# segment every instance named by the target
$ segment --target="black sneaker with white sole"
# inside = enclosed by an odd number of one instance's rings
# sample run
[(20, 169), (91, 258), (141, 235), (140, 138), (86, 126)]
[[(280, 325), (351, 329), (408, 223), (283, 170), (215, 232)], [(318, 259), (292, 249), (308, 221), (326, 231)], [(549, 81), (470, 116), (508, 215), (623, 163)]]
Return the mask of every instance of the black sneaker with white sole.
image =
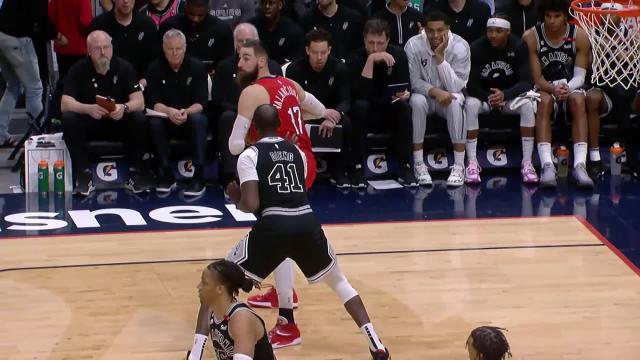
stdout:
[(172, 174), (171, 174), (170, 170), (164, 170), (159, 172), (155, 191), (161, 193), (168, 193), (176, 188), (176, 181)]
[(126, 189), (136, 194), (149, 191), (149, 186), (144, 176), (138, 171), (134, 171), (130, 170), (130, 177), (128, 181), (123, 185)]
[(406, 187), (414, 187), (418, 186), (418, 182), (413, 170), (410, 164), (406, 164), (402, 166), (401, 165), (399, 172), (398, 182), (402, 185)]
[(194, 177), (190, 182), (188, 186), (184, 191), (184, 195), (187, 196), (199, 196), (204, 194), (206, 190), (206, 187), (203, 180)]
[(330, 182), (338, 188), (342, 189), (345, 188), (350, 188), (351, 186), (351, 182), (348, 176), (343, 172), (335, 172), (332, 177), (331, 176)]
[(89, 169), (85, 169), (78, 174), (73, 191), (74, 194), (79, 194), (83, 196), (89, 196), (95, 189), (92, 179), (92, 174)]
[(351, 187), (355, 189), (366, 189), (367, 187), (367, 183), (365, 175), (363, 166), (361, 164), (357, 164), (352, 170), (350, 174), (351, 180)]

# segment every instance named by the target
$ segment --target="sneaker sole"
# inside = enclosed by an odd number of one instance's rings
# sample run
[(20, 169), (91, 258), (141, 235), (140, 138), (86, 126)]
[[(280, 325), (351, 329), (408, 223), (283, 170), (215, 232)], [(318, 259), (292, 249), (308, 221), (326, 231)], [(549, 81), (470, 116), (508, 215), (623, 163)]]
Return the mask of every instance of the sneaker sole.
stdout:
[(447, 182), (447, 186), (450, 187), (459, 187), (464, 185), (464, 182), (457, 183), (451, 182)]
[(362, 189), (367, 188), (367, 185), (363, 183), (359, 183), (361, 184), (355, 184), (357, 185), (352, 184), (351, 187), (355, 189)]
[(557, 182), (541, 182), (543, 181), (539, 182), (539, 187), (540, 189), (549, 190), (556, 189), (557, 187)]
[(184, 194), (186, 196), (199, 196), (205, 193), (206, 192), (206, 188), (203, 188), (203, 190), (199, 192), (197, 192), (185, 191)]
[(170, 187), (166, 188), (158, 188), (160, 187), (155, 188), (156, 193), (157, 192), (164, 193), (168, 193), (172, 191), (176, 188), (176, 183), (173, 183)]
[(300, 345), (302, 342), (302, 341), (301, 337), (296, 339), (290, 343), (286, 344), (272, 344), (272, 348), (275, 349), (277, 349), (292, 346)]

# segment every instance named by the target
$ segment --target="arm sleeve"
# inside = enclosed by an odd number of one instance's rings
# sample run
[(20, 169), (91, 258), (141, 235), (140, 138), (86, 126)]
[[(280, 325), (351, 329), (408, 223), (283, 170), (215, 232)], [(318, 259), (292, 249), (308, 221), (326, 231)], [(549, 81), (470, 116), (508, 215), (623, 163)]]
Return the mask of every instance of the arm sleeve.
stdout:
[(455, 44), (452, 50), (454, 53), (451, 63), (444, 61), (436, 67), (441, 81), (448, 92), (461, 92), (466, 86), (469, 76), (471, 66), (469, 45), (463, 40), (460, 42)]
[(235, 119), (232, 131), (228, 141), (229, 151), (230, 149), (231, 154), (236, 155), (241, 154), (245, 147), (245, 139), (248, 132), (251, 124), (251, 120), (241, 115), (237, 115), (236, 119)]
[(411, 88), (413, 93), (421, 94), (426, 96), (433, 86), (426, 81), (422, 77), (422, 67), (420, 58), (417, 52), (412, 41), (409, 41), (405, 46), (405, 52), (407, 53), (408, 63), (410, 78)]
[(258, 152), (254, 147), (250, 147), (243, 152), (238, 158), (237, 167), (238, 176), (241, 184), (247, 181), (251, 181), (252, 180), (257, 181), (259, 180), (256, 168)]
[(518, 70), (519, 81), (511, 87), (503, 91), (505, 100), (511, 100), (515, 98), (519, 95), (531, 90), (532, 86), (532, 78), (529, 59), (528, 48), (525, 42), (521, 42), (517, 50), (518, 57), (517, 60), (519, 65)]

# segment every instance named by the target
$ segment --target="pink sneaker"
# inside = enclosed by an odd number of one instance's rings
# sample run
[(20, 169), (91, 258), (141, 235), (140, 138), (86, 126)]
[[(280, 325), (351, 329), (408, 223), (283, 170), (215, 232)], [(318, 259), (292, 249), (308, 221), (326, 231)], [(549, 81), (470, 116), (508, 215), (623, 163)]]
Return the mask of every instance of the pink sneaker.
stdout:
[(535, 169), (532, 164), (531, 161), (523, 161), (521, 165), (521, 170), (522, 182), (525, 183), (531, 184), (532, 183), (538, 183), (539, 179)]
[[(260, 308), (273, 308), (277, 309), (279, 307), (279, 303), (277, 293), (275, 287), (271, 287), (268, 291), (263, 294), (254, 295), (248, 297), (247, 302), (251, 307)], [(294, 289), (293, 294), (293, 306), (295, 310), (299, 305), (297, 294)]]
[(476, 184), (481, 182), (480, 174), (481, 170), (481, 169), (478, 163), (474, 160), (470, 160), (466, 168), (465, 173), (465, 183), (470, 184)]
[(301, 338), (301, 334), (296, 324), (291, 324), (287, 323), (287, 320), (282, 317), (278, 317), (277, 324), (267, 334), (272, 346), (272, 348), (276, 349), (284, 347), (298, 345), (302, 342)]

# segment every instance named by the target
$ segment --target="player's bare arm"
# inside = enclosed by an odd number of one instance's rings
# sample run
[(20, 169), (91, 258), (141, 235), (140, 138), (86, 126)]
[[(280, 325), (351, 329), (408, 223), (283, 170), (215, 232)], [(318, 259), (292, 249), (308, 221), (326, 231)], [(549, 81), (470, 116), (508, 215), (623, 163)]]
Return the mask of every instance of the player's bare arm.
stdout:
[(523, 39), (526, 43), (528, 47), (529, 51), (529, 55), (532, 78), (534, 82), (538, 89), (542, 90), (550, 94), (554, 94), (556, 91), (556, 87), (545, 79), (542, 74), (542, 70), (540, 62), (537, 51), (537, 43), (535, 33), (535, 28), (531, 28), (523, 34)]
[[(234, 341), (234, 360), (237, 356), (243, 360), (253, 359), (255, 346), (258, 340), (264, 335), (262, 327), (257, 318), (250, 311), (239, 311), (232, 316), (229, 322), (230, 335)], [(244, 355), (248, 359), (244, 359), (240, 355)]]

